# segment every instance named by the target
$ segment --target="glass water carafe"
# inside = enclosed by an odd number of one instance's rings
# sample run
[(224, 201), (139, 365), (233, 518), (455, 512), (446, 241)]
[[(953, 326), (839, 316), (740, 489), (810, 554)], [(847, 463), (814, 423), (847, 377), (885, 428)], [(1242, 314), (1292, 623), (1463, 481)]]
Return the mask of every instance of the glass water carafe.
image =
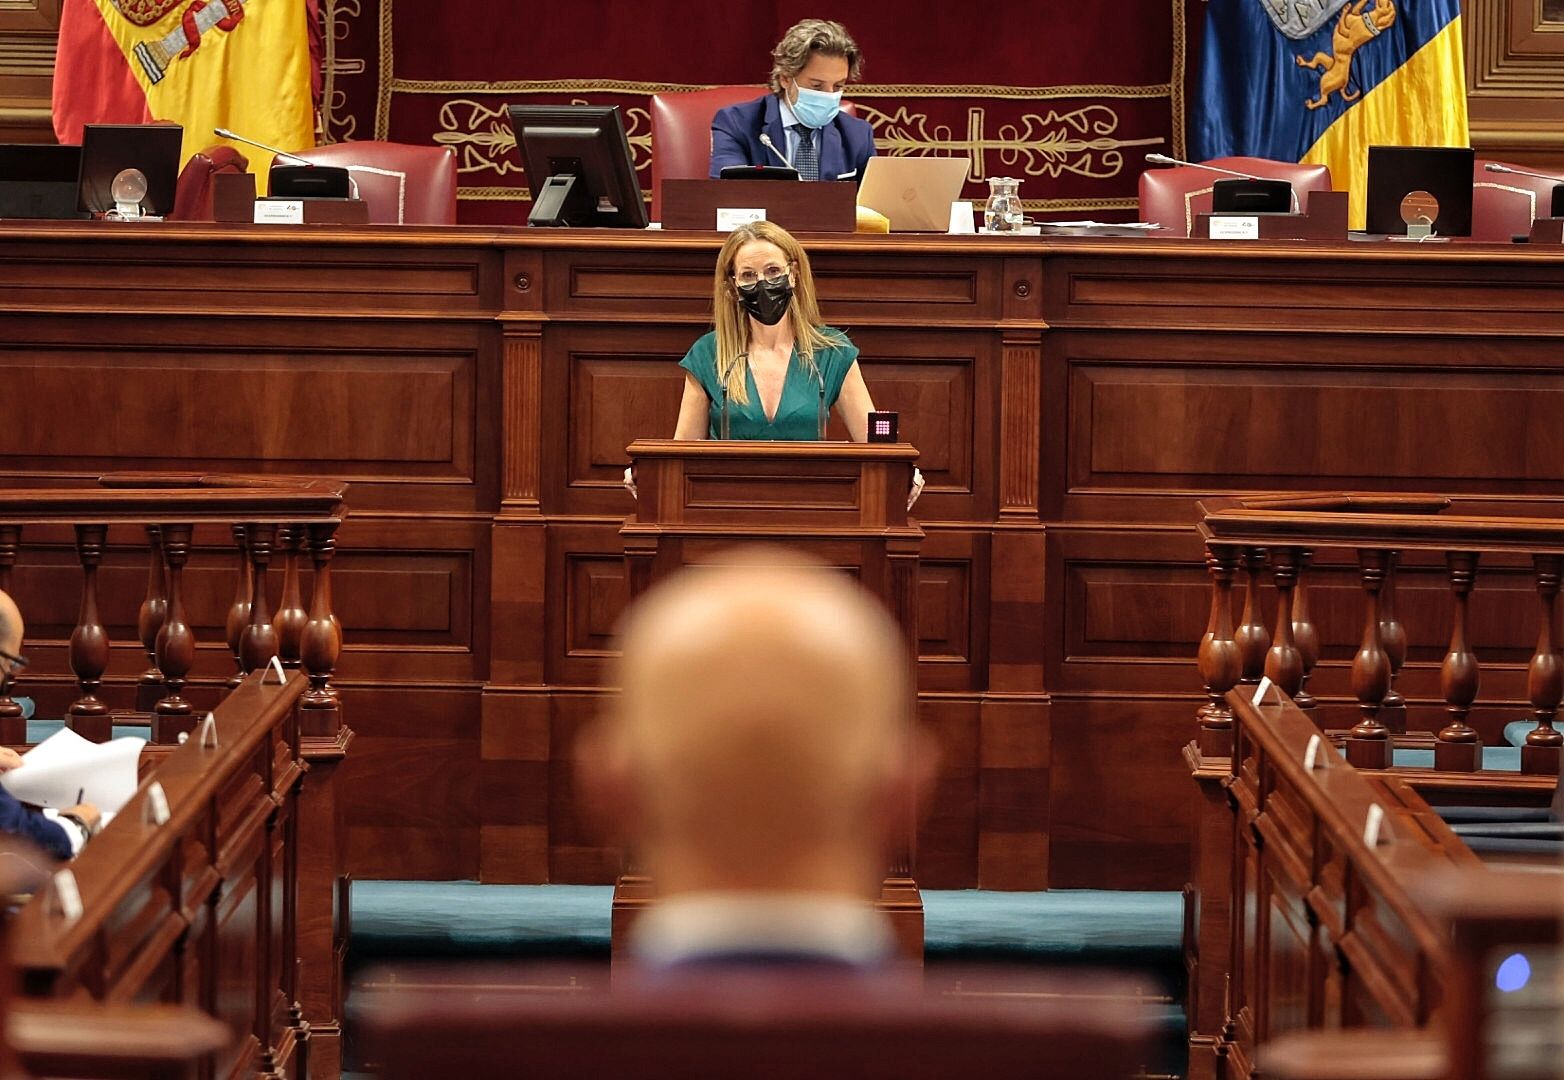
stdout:
[(1004, 177), (989, 177), (988, 181), (990, 188), (990, 193), (985, 205), (985, 229), (991, 233), (1018, 232), (1023, 225), (1023, 215), (1019, 193), (1020, 179)]

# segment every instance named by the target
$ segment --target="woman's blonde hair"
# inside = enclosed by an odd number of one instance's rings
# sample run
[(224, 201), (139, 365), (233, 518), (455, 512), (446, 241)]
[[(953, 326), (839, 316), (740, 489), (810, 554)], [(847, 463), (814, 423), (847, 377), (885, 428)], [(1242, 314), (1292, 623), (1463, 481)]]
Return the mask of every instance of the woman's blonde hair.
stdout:
[(791, 320), (796, 350), (811, 378), (816, 374), (815, 352), (842, 343), (839, 335), (828, 334), (822, 326), (808, 255), (796, 239), (781, 226), (765, 220), (740, 225), (730, 233), (719, 254), (714, 275), (714, 323), (716, 338), (716, 372), (731, 402), (746, 403), (750, 321), (742, 306), (733, 275), (737, 254), (746, 244), (757, 241), (770, 243), (780, 249), (789, 264), (793, 293), (786, 318)]
[(856, 43), (840, 23), (822, 19), (805, 19), (791, 27), (773, 49), (773, 65), (769, 78), (769, 85), (773, 91), (781, 90), (780, 77), (795, 78), (816, 54), (844, 58), (849, 64), (849, 79), (855, 81), (860, 77), (863, 62), (861, 51)]

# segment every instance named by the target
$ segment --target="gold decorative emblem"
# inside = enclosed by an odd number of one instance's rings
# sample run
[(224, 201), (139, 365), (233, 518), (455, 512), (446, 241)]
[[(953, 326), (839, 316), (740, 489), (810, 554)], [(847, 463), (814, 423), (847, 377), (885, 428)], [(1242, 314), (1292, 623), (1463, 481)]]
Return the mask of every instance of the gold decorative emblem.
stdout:
[[(443, 104), (438, 115), (438, 129), (432, 141), (451, 148), (458, 157), (458, 172), (465, 174), (492, 171), (501, 176), (521, 172), (521, 165), (515, 150), (515, 135), (505, 106), (491, 107), (471, 99), (452, 99)], [(647, 108), (621, 108), (635, 168), (639, 170), (649, 164), (651, 151), (650, 116)], [(570, 104), (590, 104), (584, 98), (571, 98)]]
[(1356, 51), (1394, 23), (1397, 13), (1392, 0), (1374, 0), (1374, 5), (1365, 16), (1364, 9), (1370, 0), (1360, 0), (1343, 8), (1332, 35), (1332, 56), (1318, 51), (1310, 60), (1296, 55), (1297, 66), (1312, 69), (1320, 74), (1319, 97), (1304, 102), (1311, 111), (1326, 106), (1332, 93), (1339, 93), (1342, 101), (1350, 103), (1362, 95), (1361, 88), (1350, 82), (1351, 64)]
[(127, 20), (138, 27), (144, 27), (153, 25), (178, 6), (183, 0), (112, 0), (113, 7)]

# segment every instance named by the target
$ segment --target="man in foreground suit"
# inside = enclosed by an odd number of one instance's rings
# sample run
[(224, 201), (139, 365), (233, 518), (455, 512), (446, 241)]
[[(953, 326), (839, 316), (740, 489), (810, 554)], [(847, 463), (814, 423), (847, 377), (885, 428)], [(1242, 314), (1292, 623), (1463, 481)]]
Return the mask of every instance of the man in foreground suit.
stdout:
[(766, 166), (789, 165), (797, 169), (801, 180), (861, 181), (865, 164), (876, 153), (870, 123), (841, 112), (842, 90), (849, 81), (859, 78), (862, 62), (861, 51), (842, 25), (828, 20), (806, 19), (791, 27), (773, 50), (773, 66), (769, 81), (771, 93), (752, 101), (726, 107), (713, 117), (710, 178), (719, 178), (722, 168), (735, 165)]
[(634, 924), (635, 955), (654, 964), (720, 961), (802, 962), (868, 966), (889, 958), (893, 944), (888, 927), (871, 905), (883, 879), (889, 846), (932, 760), (911, 727), (911, 666), (892, 616), (847, 576), (778, 549), (752, 549), (719, 564), (681, 571), (647, 595), (625, 622), (619, 675), (622, 696), (583, 752), (584, 779), (656, 885), (659, 901)]

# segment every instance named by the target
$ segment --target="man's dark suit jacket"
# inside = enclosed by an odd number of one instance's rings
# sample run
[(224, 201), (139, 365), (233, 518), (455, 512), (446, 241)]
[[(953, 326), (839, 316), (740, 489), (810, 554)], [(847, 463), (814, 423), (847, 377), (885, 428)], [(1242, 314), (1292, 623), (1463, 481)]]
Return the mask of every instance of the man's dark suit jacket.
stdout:
[(43, 816), (39, 811), (26, 807), (4, 788), (0, 788), (0, 832), (25, 838), (57, 858), (68, 859), (72, 854), (70, 841), (64, 828)]
[[(782, 165), (783, 161), (760, 142), (761, 132), (767, 133), (780, 155), (788, 153), (788, 142), (783, 126), (780, 104), (776, 94), (766, 94), (762, 98), (722, 108), (713, 118), (710, 178), (718, 178), (723, 167), (735, 165)], [(819, 133), (819, 179), (861, 181), (864, 167), (875, 152), (872, 127), (867, 121), (841, 113)]]

